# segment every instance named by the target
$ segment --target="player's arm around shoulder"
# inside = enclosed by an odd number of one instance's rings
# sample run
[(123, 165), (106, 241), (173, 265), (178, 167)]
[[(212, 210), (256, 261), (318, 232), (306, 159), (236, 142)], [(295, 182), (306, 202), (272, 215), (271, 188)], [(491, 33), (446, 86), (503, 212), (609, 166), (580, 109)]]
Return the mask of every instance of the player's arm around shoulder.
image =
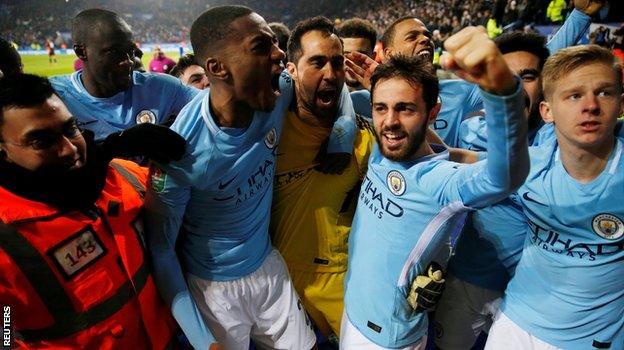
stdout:
[(448, 39), (445, 44), (448, 53), (443, 56), (442, 63), (445, 68), (453, 70), (460, 78), (479, 85), (484, 103), (488, 133), (488, 156), (485, 165), (478, 163), (462, 171), (474, 174), (464, 174), (469, 177), (465, 179), (459, 189), (463, 201), (466, 205), (479, 207), (491, 204), (504, 198), (522, 184), (528, 173), (529, 166), (526, 131), (527, 125), (524, 114), (524, 99), (520, 80), (514, 76), (494, 42), (487, 37), (484, 27), (467, 27)]
[(357, 130), (356, 123), (356, 116), (351, 98), (346, 84), (344, 84), (339, 99), (338, 109), (335, 121), (328, 139), (327, 152), (324, 154), (319, 154), (319, 159), (320, 163), (315, 169), (326, 174), (342, 174), (349, 164), (354, 150), (354, 141), (356, 137)]

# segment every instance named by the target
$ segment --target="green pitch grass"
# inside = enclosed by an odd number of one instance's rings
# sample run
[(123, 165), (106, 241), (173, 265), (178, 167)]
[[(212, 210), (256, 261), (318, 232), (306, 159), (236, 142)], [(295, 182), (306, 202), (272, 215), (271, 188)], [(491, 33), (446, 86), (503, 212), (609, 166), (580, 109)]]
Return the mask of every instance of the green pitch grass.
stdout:
[[(27, 73), (34, 74), (47, 77), (57, 75), (72, 73), (73, 71), (73, 66), (76, 56), (74, 55), (56, 55), (56, 63), (50, 63), (49, 60), (48, 55), (22, 55), (22, 60), (24, 67), (24, 71)], [(142, 59), (143, 64), (146, 70), (153, 56), (149, 53), (145, 53)], [(170, 52), (166, 52), (166, 55), (176, 61), (179, 59), (179, 52), (175, 51)]]

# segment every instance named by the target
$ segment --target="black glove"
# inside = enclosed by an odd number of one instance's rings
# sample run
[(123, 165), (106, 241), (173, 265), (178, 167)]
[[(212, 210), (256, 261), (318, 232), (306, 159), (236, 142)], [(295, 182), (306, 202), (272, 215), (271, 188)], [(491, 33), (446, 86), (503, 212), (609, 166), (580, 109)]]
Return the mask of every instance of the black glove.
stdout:
[(315, 170), (325, 174), (336, 174), (341, 175), (348, 166), (352, 158), (352, 155), (348, 153), (327, 153), (327, 148), (328, 140), (326, 140), (321, 146), (320, 150), (316, 157), (316, 161), (320, 164), (315, 165)]
[(120, 132), (111, 134), (104, 140), (103, 147), (109, 152), (112, 157), (131, 157), (144, 156), (159, 163), (166, 164), (173, 160), (180, 160), (185, 152), (186, 141), (180, 135), (166, 127), (148, 123), (143, 123)]
[(316, 170), (325, 174), (342, 174), (352, 159), (352, 155), (348, 153), (326, 153), (317, 159), (321, 162), (315, 168)]
[(412, 283), (410, 291), (407, 300), (411, 307), (417, 312), (432, 311), (436, 306), (440, 299), (445, 286), (444, 274), (440, 265), (435, 262), (431, 262), (426, 269), (426, 275), (418, 275)]

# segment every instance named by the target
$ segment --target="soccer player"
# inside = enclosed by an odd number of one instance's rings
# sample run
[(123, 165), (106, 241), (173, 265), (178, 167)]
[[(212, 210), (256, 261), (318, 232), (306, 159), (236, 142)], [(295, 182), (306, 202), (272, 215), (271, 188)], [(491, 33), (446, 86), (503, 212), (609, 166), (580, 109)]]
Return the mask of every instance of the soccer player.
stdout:
[(46, 45), (49, 57), (49, 62), (50, 64), (54, 63), (58, 63), (57, 62), (55, 51), (55, 45), (53, 41), (51, 40), (46, 40), (45, 46)]
[(199, 65), (195, 62), (195, 54), (190, 53), (181, 57), (171, 71), (170, 74), (178, 78), (183, 84), (195, 87), (200, 90), (202, 90), (210, 86), (204, 68)]
[(554, 124), (555, 136), (531, 150), (531, 171), (525, 183), (518, 191), (518, 197), (528, 221), (528, 227), (523, 251), (514, 275), (506, 289), (501, 309), (492, 326), (485, 349), (620, 349), (624, 344), (624, 285), (622, 261), (624, 257), (624, 206), (621, 200), (624, 195), (624, 172), (622, 158), (623, 136), (614, 136), (616, 121), (623, 109), (621, 66), (607, 49), (591, 45), (573, 47), (561, 50), (548, 59), (542, 71), (542, 83), (545, 99), (539, 106), (545, 122)]
[(450, 236), (460, 228), (465, 214), (471, 208), (483, 207), (501, 200), (522, 183), (528, 171), (528, 160), (524, 114), (524, 97), (520, 83), (516, 80), (493, 42), (488, 39), (484, 28), (467, 27), (447, 40), (445, 46), (450, 55), (445, 58), (445, 67), (455, 69), (458, 75), (480, 86), (488, 117), (490, 155), (486, 161), (464, 166), (448, 161), (446, 152), (425, 142), (425, 129), (434, 121), (439, 110), (437, 79), (428, 67), (416, 58), (405, 58), (397, 54), (375, 70), (371, 79), (373, 103), (373, 118), (378, 144), (372, 151), (367, 174), (362, 185), (349, 242), (349, 266), (346, 279), (345, 304), (340, 341), (342, 349), (425, 349), (428, 315), (411, 309), (407, 300), (410, 282), (440, 253)]
[[(464, 120), (473, 116), (482, 108), (482, 102), (478, 91), (473, 85), (458, 79), (448, 79), (440, 81), (440, 98), (442, 106), (435, 123), (431, 126), (449, 147), (460, 147), (460, 123)], [(430, 33), (422, 21), (412, 16), (408, 16), (398, 19), (392, 23), (380, 38), (384, 48), (382, 59), (386, 60), (391, 56), (398, 53), (410, 56), (418, 56), (428, 61), (432, 61), (434, 48)], [(596, 6), (602, 1), (586, 1), (576, 0), (575, 4), (576, 8), (569, 17), (566, 23), (550, 42), (553, 47), (564, 47), (576, 37), (577, 41), (589, 27), (591, 20), (591, 16), (600, 9)], [(351, 93), (356, 112), (366, 116), (370, 115), (370, 94), (364, 90)], [(347, 61), (347, 68), (356, 69), (351, 63)]]
[(124, 130), (140, 123), (166, 124), (171, 122), (183, 107), (197, 94), (198, 90), (185, 86), (177, 79), (170, 76), (133, 72), (136, 47), (132, 39), (132, 33), (126, 22), (114, 12), (100, 9), (90, 9), (81, 12), (74, 19), (72, 25), (72, 35), (75, 53), (83, 62), (83, 69), (70, 75), (55, 77), (51, 79), (54, 88), (72, 113), (78, 120), (81, 126), (94, 132), (98, 141), (103, 139), (111, 133)]
[[(369, 21), (359, 18), (351, 18), (341, 23), (338, 29), (338, 36), (342, 39), (345, 53), (356, 51), (366, 55), (373, 59), (375, 58), (374, 50), (377, 40), (377, 32), (373, 26)], [(350, 91), (362, 90), (364, 88), (360, 82), (347, 71), (346, 78), (346, 82), (350, 89)]]
[[(600, 10), (604, 2), (599, 0), (590, 1), (575, 1), (575, 9), (570, 13), (561, 29), (549, 40), (545, 48), (543, 37), (537, 34), (518, 32), (508, 32), (494, 39), (503, 54), (506, 61), (512, 70), (522, 78), (524, 87), (529, 100), (529, 113), (528, 117), (529, 129), (529, 140), (531, 144), (535, 138), (540, 128), (543, 124), (539, 111), (539, 104), (543, 98), (540, 83), (539, 74), (548, 55), (558, 50), (578, 43), (586, 33), (591, 21), (591, 17)], [(481, 112), (478, 115), (462, 120), (459, 129), (459, 147), (479, 151), (484, 151), (487, 138), (485, 123), (485, 117)]]
[(343, 48), (332, 22), (323, 17), (316, 17), (298, 23), (293, 29), (289, 43), (287, 68), (294, 82), (297, 99), (297, 105), (286, 112), (283, 131), (277, 153), (277, 163), (270, 229), (273, 243), (285, 259), (295, 287), (309, 315), (324, 336), (339, 335), (344, 293), (344, 278), (347, 266), (347, 238), (354, 212), (356, 196), (360, 182), (366, 172), (368, 159), (374, 138), (372, 129), (366, 121), (358, 117), (354, 152), (346, 169), (339, 175), (324, 174), (314, 168), (318, 165), (317, 154), (321, 151), (334, 123), (338, 104), (338, 92), (342, 89), (345, 79)]
[[(466, 344), (474, 344), (481, 331), (487, 332), (495, 314), (506, 286), (521, 255), (526, 229), (521, 208), (510, 199), (506, 199), (499, 204), (478, 210), (469, 215), (454, 256), (449, 263), (446, 289), (436, 311), (436, 345), (443, 350), (462, 349), (466, 348)], [(543, 124), (539, 111), (539, 106), (543, 98), (540, 82), (540, 72), (550, 52), (555, 52), (560, 48), (574, 44), (585, 31), (590, 21), (591, 11), (598, 11), (600, 7), (588, 2), (586, 7), (578, 7), (568, 18), (562, 29), (546, 45), (544, 38), (536, 34), (517, 32), (506, 33), (494, 39), (508, 65), (523, 81), (523, 87), (527, 96), (527, 115), (529, 143), (536, 145), (539, 141), (537, 135)], [(464, 120), (460, 126), (460, 147), (482, 151), (486, 149), (487, 136), (486, 123), (486, 115), (483, 114)], [(506, 220), (510, 216), (517, 216), (519, 220)]]
[[(432, 125), (433, 128), (448, 146), (453, 147), (458, 146), (457, 130), (459, 123), (463, 117), (483, 107), (478, 90), (471, 83), (458, 79), (447, 79), (440, 82), (440, 90), (439, 97), (441, 101), (441, 109), (436, 120)], [(424, 61), (431, 63), (433, 59), (434, 47), (431, 34), (422, 21), (413, 16), (407, 16), (398, 19), (391, 24), (382, 35), (381, 40), (383, 47), (382, 63), (394, 55), (399, 54), (414, 57), (419, 57)], [(369, 91), (361, 90), (352, 93), (353, 102), (356, 112), (365, 116), (371, 116), (371, 100)], [(347, 66), (351, 69), (355, 68), (347, 61)], [(434, 66), (430, 63), (430, 69), (434, 71)]]
[[(283, 258), (271, 246), (268, 232), (277, 147), (279, 142), (284, 114), (293, 100), (294, 91), (292, 79), (280, 66), (285, 54), (278, 48), (276, 38), (262, 17), (244, 6), (220, 6), (207, 10), (191, 25), (191, 40), (197, 60), (203, 64), (212, 85), (187, 105), (171, 128), (187, 139), (187, 153), (183, 159), (167, 167), (155, 167), (152, 174), (152, 188), (147, 197), (147, 220), (148, 244), (152, 254), (157, 285), (165, 299), (171, 305), (173, 314), (194, 347), (198, 349), (205, 349), (216, 340), (227, 349), (247, 349), (250, 339), (263, 348), (308, 349), (313, 347), (315, 339), (312, 329), (290, 279)], [(347, 89), (335, 90), (335, 100), (342, 91), (334, 132), (344, 115), (352, 118), (352, 109)], [(350, 150), (353, 146), (353, 139), (345, 140)]]

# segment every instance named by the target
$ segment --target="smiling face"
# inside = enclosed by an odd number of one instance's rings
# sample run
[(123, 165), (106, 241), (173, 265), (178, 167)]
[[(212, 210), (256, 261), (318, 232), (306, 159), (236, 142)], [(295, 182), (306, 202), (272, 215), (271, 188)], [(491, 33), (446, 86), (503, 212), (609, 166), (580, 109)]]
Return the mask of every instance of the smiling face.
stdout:
[(41, 106), (22, 108), (10, 108), (3, 111), (3, 122), (0, 130), (2, 138), (1, 148), (5, 156), (5, 160), (28, 170), (34, 171), (47, 167), (51, 167), (65, 171), (73, 170), (82, 167), (86, 161), (86, 144), (84, 138), (77, 128), (75, 120), (62, 102), (56, 95), (52, 95)]
[(343, 48), (340, 40), (336, 35), (317, 30), (313, 30), (301, 36), (301, 49), (302, 53), (297, 63), (289, 62), (288, 69), (295, 82), (297, 97), (300, 106), (308, 110), (317, 117), (326, 120), (333, 120), (337, 111), (339, 98), (345, 78)]
[(413, 57), (418, 56), (423, 57), (424, 60), (430, 62), (433, 60), (434, 46), (431, 39), (432, 35), (423, 23), (419, 20), (415, 18), (408, 18), (396, 24), (394, 30), (394, 34), (391, 43), (384, 50), (384, 56), (389, 58), (389, 55), (400, 54)]
[(267, 111), (272, 110), (279, 95), (279, 76), (283, 68), (280, 61), (285, 57), (284, 52), (279, 49), (277, 39), (263, 18), (254, 12), (236, 19), (230, 24), (231, 32), (224, 45), (219, 56), (229, 76), (228, 83), (233, 91), (233, 97), (236, 103), (244, 103), (254, 110)]
[(423, 97), (421, 84), (414, 86), (404, 79), (399, 77), (381, 80), (376, 84), (372, 98), (372, 110), (374, 127), (380, 150), (384, 157), (394, 161), (407, 161), (417, 158), (420, 154), (419, 149), (423, 147), (428, 124), (434, 121), (436, 116), (436, 108), (428, 111)]
[(623, 111), (622, 90), (613, 68), (606, 63), (595, 62), (580, 66), (553, 82), (549, 83), (551, 87), (546, 97), (546, 101), (542, 102), (540, 110), (545, 121), (555, 123), (557, 138), (559, 143), (586, 150), (600, 148), (611, 143), (617, 118)]

